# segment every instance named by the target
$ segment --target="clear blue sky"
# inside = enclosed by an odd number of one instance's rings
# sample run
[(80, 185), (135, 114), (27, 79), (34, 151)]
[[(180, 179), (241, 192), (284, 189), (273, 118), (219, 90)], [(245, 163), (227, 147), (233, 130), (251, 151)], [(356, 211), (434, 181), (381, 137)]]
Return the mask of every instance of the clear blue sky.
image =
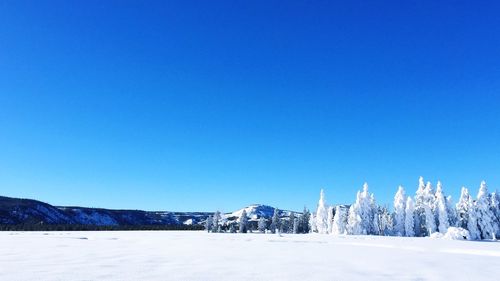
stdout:
[(320, 188), (325, 187), (328, 203), (351, 203), (365, 180), (380, 203), (390, 203), (399, 183), (413, 195), (420, 175), (435, 183), (440, 178), (446, 192), (456, 200), (461, 186), (469, 186), (475, 195), (480, 181), (485, 178), (492, 191), (500, 185), (500, 5), (471, 1), (292, 1), (0, 1), (0, 195), (33, 198), (54, 204), (156, 210), (232, 210), (251, 203), (262, 203), (298, 211), (305, 205), (315, 208)]

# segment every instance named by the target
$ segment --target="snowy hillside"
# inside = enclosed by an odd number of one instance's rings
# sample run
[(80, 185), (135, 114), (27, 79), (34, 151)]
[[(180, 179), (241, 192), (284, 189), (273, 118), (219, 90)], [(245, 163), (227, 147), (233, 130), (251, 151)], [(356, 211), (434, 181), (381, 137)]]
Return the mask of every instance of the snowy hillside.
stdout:
[[(4, 197), (0, 197), (0, 224), (8, 224), (12, 225), (25, 224), (71, 224), (105, 226), (142, 225), (195, 225), (204, 224), (208, 216), (214, 214), (210, 212), (179, 212), (157, 211), (125, 210), (116, 210), (97, 208), (75, 207), (59, 207), (35, 200)], [(270, 219), (273, 215), (275, 208), (270, 206), (254, 204), (242, 209), (229, 213), (223, 214), (223, 219), (227, 222), (237, 222), (244, 209), (246, 211), (250, 221), (255, 221), (262, 217)], [(278, 210), (279, 217), (285, 217), (289, 216), (291, 211), (286, 211)]]
[(475, 242), (422, 238), (368, 236), (343, 236), (312, 234), (298, 235), (237, 234), (196, 232), (148, 231), (107, 232), (0, 232), (0, 269), (0, 280), (164, 280), (454, 280), (497, 280), (500, 275), (500, 242)]
[(0, 197), (0, 224), (11, 225), (38, 225), (42, 224), (67, 225), (77, 224), (82, 225), (109, 226), (150, 225), (167, 225), (198, 224), (202, 223), (212, 213), (206, 212), (179, 212), (128, 210), (115, 210), (96, 208), (74, 207), (59, 207), (35, 200), (4, 197)]
[[(268, 219), (272, 218), (273, 214), (274, 214), (275, 208), (270, 206), (258, 204), (253, 204), (251, 205), (233, 212), (224, 214), (224, 217), (228, 220), (233, 220), (238, 221), (244, 211), (246, 211), (247, 216), (250, 221), (256, 221), (262, 217)], [(301, 213), (291, 211), (282, 210), (277, 210), (280, 217), (289, 217), (291, 212), (295, 214), (299, 214)]]

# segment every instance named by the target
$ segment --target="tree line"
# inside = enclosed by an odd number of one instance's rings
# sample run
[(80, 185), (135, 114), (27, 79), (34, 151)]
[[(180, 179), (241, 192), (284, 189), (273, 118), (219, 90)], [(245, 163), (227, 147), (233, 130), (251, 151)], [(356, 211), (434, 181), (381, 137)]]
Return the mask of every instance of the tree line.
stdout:
[(364, 184), (362, 190), (358, 191), (354, 203), (350, 205), (327, 206), (324, 191), (320, 190), (320, 197), (316, 211), (311, 214), (305, 207), (302, 215), (290, 212), (289, 216), (280, 218), (278, 214), (279, 210), (275, 209), (273, 216), (270, 220), (262, 217), (256, 222), (249, 223), (245, 209), (236, 221), (228, 221), (219, 211), (208, 217), (204, 228), (209, 232), (237, 232), (244, 233), (255, 230), (264, 233), (268, 232), (273, 233), (314, 233), (338, 235), (373, 235), (419, 237), (430, 236), (459, 236), (459, 238), (471, 240), (494, 239), (500, 236), (500, 194), (496, 192), (490, 193), (485, 182), (481, 182), (477, 196), (473, 197), (466, 187), (462, 187), (460, 199), (457, 203), (453, 205), (451, 196), (445, 196), (441, 182), (437, 182), (435, 189), (430, 182), (425, 183), (423, 177), (419, 177), (417, 191), (413, 197), (407, 196), (404, 187), (399, 186), (394, 197), (392, 209), (377, 204), (373, 193), (368, 193), (368, 183)]
[(365, 182), (362, 190), (357, 192), (355, 202), (347, 208), (326, 206), (323, 191), (320, 192), (320, 198), (317, 211), (310, 219), (313, 231), (320, 233), (355, 235), (375, 235), (416, 237), (453, 235), (458, 233), (465, 239), (473, 240), (488, 239), (496, 239), (500, 234), (500, 194), (496, 192), (490, 193), (485, 182), (481, 182), (478, 193), (476, 197), (470, 196), (468, 188), (462, 187), (460, 199), (457, 203), (453, 205), (451, 196), (445, 196), (441, 182), (437, 182), (435, 189), (430, 182), (424, 183), (424, 179), (420, 176), (417, 190), (414, 197), (407, 196), (403, 187), (399, 186), (394, 198), (392, 212), (387, 208), (376, 204), (374, 194), (368, 192), (368, 186)]
[(293, 212), (289, 212), (288, 216), (284, 217), (279, 217), (280, 210), (275, 208), (272, 218), (268, 219), (262, 216), (256, 221), (249, 221), (246, 210), (243, 210), (241, 215), (237, 220), (229, 221), (218, 211), (217, 211), (212, 215), (208, 217), (205, 223), (205, 228), (208, 232), (217, 233), (225, 232), (234, 233), (244, 233), (256, 231), (262, 233), (293, 233), (297, 234), (302, 233), (308, 233), (311, 231), (310, 224), (310, 213), (308, 209), (304, 208), (303, 212), (297, 215)]

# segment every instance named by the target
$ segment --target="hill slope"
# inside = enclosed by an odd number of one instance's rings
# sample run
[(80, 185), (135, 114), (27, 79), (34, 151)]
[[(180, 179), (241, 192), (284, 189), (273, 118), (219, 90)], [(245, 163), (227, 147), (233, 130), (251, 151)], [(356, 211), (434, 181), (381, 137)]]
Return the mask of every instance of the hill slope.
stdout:
[[(38, 225), (42, 224), (57, 225), (78, 225), (101, 226), (163, 226), (198, 225), (203, 223), (212, 212), (179, 212), (157, 211), (127, 210), (117, 210), (97, 208), (55, 206), (36, 200), (5, 197), (0, 196), (0, 224), (9, 225)], [(254, 204), (239, 210), (224, 214), (226, 221), (237, 221), (245, 209), (250, 221), (257, 221), (261, 216), (270, 219), (274, 212), (274, 207), (258, 204)], [(291, 211), (285, 211), (279, 210), (280, 217), (285, 217), (289, 216)]]
[(193, 224), (198, 224), (205, 220), (212, 213), (208, 212), (171, 212), (131, 210), (115, 210), (96, 208), (74, 207), (59, 207), (35, 200), (4, 197), (0, 197), (0, 224), (68, 224), (91, 225), (102, 226), (106, 225), (110, 226), (129, 225), (180, 225), (187, 221)]

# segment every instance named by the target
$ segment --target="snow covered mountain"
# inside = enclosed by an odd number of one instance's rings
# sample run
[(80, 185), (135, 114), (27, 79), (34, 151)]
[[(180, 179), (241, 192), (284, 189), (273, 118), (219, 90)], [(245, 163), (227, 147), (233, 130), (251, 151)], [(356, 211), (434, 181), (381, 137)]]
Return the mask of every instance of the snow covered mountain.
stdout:
[[(55, 206), (35, 200), (4, 197), (0, 196), (0, 224), (11, 225), (37, 225), (41, 224), (64, 225), (118, 226), (126, 226), (165, 225), (177, 226), (184, 225), (198, 225), (202, 224), (206, 221), (207, 217), (213, 214), (212, 212), (179, 212), (157, 211), (127, 210), (116, 210), (97, 208), (75, 207), (63, 207)], [(274, 211), (274, 207), (258, 204), (254, 204), (233, 212), (223, 214), (226, 221), (237, 221), (245, 209), (250, 221), (256, 221), (262, 216), (269, 219), (273, 216)], [(285, 211), (279, 210), (279, 217), (286, 217), (290, 215), (290, 211)]]
[(0, 197), (0, 224), (21, 225), (40, 224), (69, 225), (73, 224), (80, 225), (112, 226), (135, 225), (167, 225), (200, 224), (212, 213), (208, 212), (177, 212), (155, 211), (127, 210), (115, 210), (96, 208), (74, 207), (59, 207), (35, 200), (4, 197)]
[[(246, 211), (249, 221), (258, 221), (259, 217), (264, 217), (268, 219), (272, 218), (275, 208), (270, 206), (257, 204), (253, 204), (246, 207), (233, 212), (224, 214), (224, 218), (230, 221), (234, 221), (232, 220), (238, 221), (240, 217), (244, 210)], [(283, 210), (278, 210), (278, 217), (289, 217), (292, 212), (297, 215), (301, 213), (291, 211)]]

